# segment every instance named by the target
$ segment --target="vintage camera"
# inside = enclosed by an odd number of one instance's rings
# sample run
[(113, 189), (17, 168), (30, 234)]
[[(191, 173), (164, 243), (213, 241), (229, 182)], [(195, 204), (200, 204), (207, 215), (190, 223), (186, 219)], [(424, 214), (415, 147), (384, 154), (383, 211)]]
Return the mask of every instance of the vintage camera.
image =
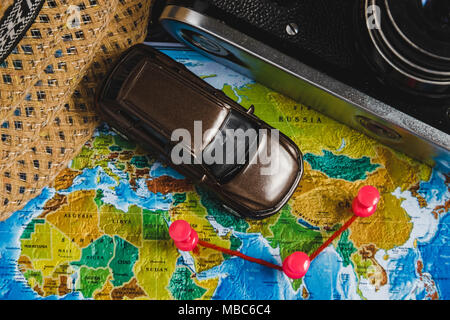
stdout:
[(208, 56), (298, 101), (310, 106), (430, 165), (437, 165), (446, 172), (450, 170), (450, 1), (446, 0), (171, 0), (166, 2), (159, 19), (163, 27), (175, 38)]

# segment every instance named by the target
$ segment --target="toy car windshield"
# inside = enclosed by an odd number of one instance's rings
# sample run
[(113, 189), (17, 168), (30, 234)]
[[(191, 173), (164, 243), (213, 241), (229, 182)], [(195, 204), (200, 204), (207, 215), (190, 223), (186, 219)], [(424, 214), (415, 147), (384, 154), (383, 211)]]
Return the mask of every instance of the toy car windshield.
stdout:
[(215, 155), (216, 150), (220, 150), (222, 155), (222, 161), (216, 162), (209, 164), (205, 163), (206, 167), (215, 178), (223, 184), (233, 178), (242, 168), (249, 163), (252, 149), (257, 143), (259, 126), (255, 123), (250, 121), (239, 113), (231, 110), (219, 131), (212, 142), (206, 147), (203, 153), (205, 160), (207, 154)]

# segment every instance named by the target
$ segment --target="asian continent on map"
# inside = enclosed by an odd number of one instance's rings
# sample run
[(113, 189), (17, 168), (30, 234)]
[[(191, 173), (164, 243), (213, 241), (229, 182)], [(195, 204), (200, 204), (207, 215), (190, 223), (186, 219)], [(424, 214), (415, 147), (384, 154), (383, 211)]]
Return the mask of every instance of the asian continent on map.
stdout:
[[(0, 299), (311, 299), (450, 299), (450, 259), (449, 238), (450, 176), (430, 168), (316, 112), (188, 50), (166, 50), (169, 55), (246, 107), (254, 105), (256, 115), (292, 138), (304, 153), (305, 169), (303, 179), (288, 204), (276, 215), (262, 221), (250, 221), (237, 218), (227, 212), (212, 194), (194, 185), (178, 173), (151, 157), (140, 147), (113, 132), (107, 125), (102, 125), (80, 153), (49, 187), (10, 218), (0, 224)], [(278, 264), (289, 254), (298, 250), (310, 254), (351, 216), (350, 205), (359, 188), (369, 184), (379, 188), (382, 198), (377, 213), (366, 220), (358, 220), (313, 261), (308, 273), (303, 279), (292, 281), (280, 272), (202, 247), (197, 253), (178, 252), (168, 235), (168, 227), (173, 220), (184, 219), (191, 223), (203, 240)]]

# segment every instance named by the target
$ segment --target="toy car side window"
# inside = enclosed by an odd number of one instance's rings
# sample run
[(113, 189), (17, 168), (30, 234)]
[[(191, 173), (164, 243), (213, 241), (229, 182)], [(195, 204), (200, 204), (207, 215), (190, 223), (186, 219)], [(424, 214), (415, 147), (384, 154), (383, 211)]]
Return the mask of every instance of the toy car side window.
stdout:
[(149, 125), (141, 121), (135, 126), (135, 129), (141, 131), (141, 133), (145, 135), (151, 139), (163, 149), (170, 147), (170, 141), (169, 141), (161, 134)]

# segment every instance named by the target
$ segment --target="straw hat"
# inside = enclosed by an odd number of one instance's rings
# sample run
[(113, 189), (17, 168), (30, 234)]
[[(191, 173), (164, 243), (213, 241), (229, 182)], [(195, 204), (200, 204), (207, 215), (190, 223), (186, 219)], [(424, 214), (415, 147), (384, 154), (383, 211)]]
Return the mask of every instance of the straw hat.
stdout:
[(43, 187), (50, 184), (56, 176), (80, 150), (83, 145), (91, 136), (99, 120), (93, 111), (94, 90), (102, 80), (108, 68), (124, 50), (136, 43), (144, 41), (152, 0), (1, 0), (0, 7), (0, 221), (8, 218), (11, 213), (23, 207), (28, 200), (38, 195)]

